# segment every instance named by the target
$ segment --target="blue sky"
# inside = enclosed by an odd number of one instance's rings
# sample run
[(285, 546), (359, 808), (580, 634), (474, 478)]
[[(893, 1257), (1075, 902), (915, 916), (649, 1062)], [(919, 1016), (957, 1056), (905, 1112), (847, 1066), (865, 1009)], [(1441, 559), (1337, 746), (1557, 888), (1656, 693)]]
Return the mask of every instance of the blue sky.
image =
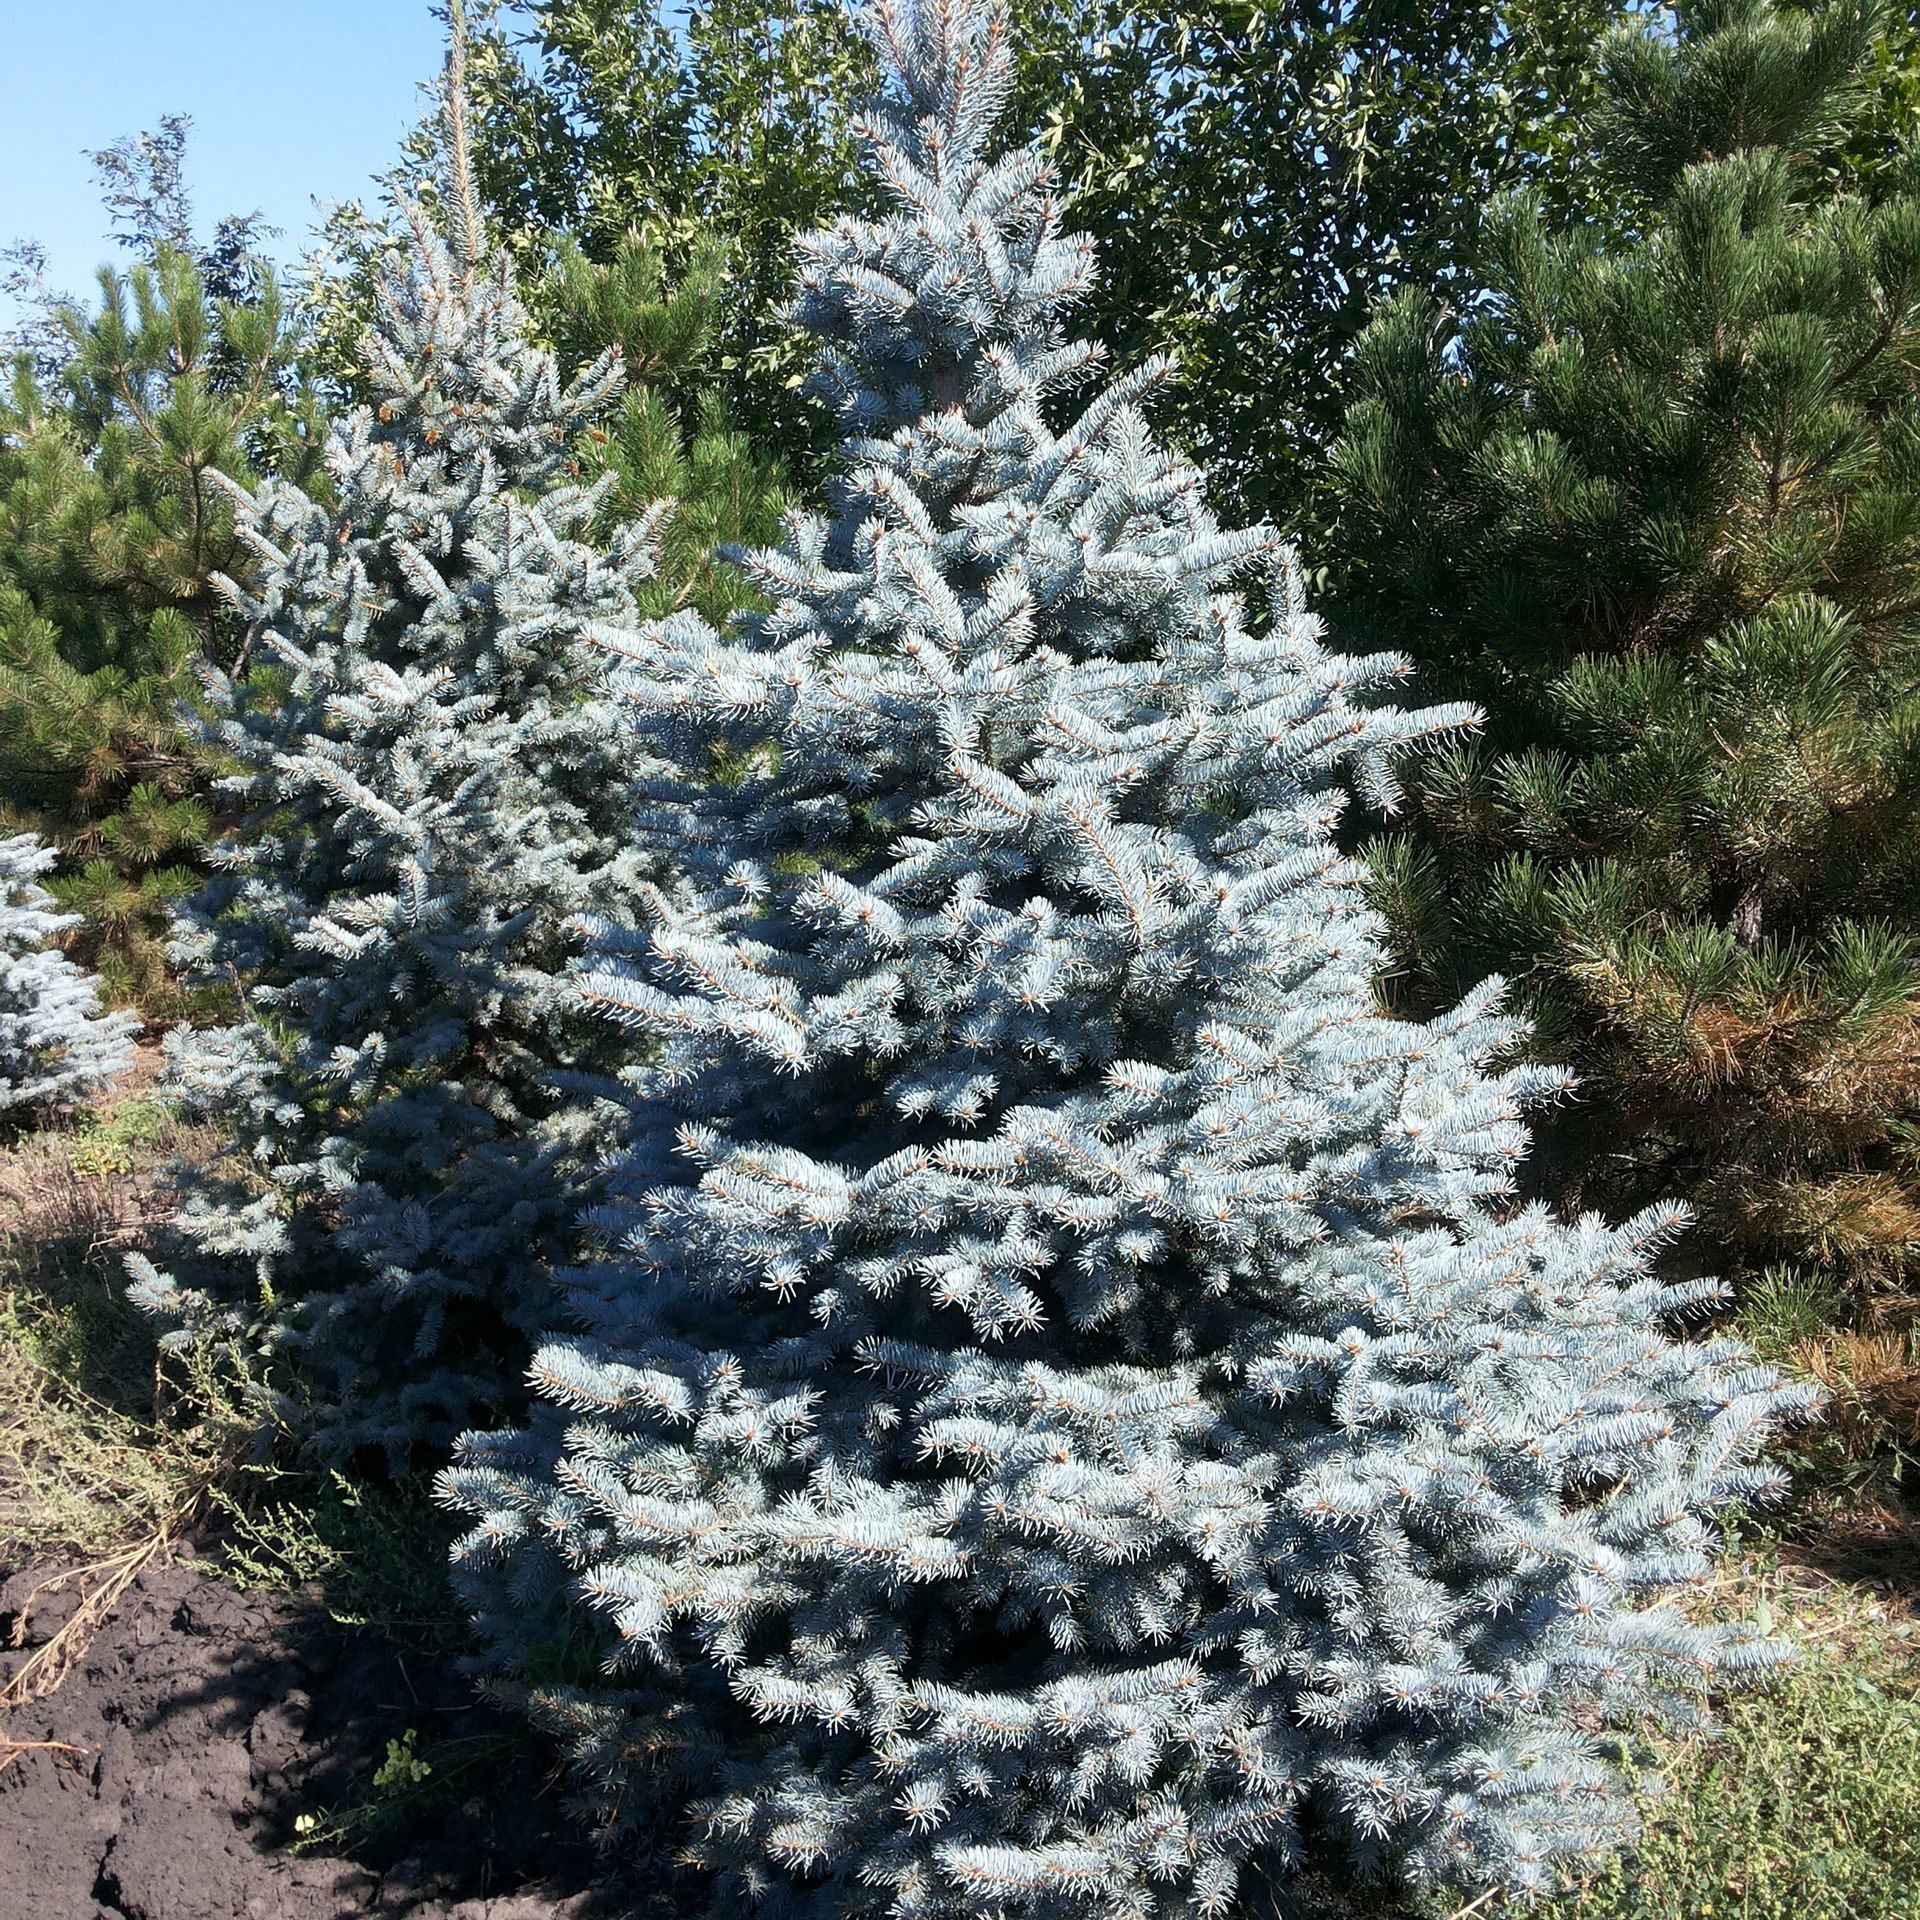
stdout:
[(97, 265), (114, 256), (85, 152), (155, 125), (166, 112), (191, 116), (187, 176), (202, 232), (221, 214), (259, 209), (284, 232), (271, 248), (284, 261), (299, 257), (314, 219), (314, 200), (352, 199), (391, 161), (422, 106), (418, 85), (438, 72), (443, 33), (426, 0), (0, 0), (0, 70), (7, 76), (0, 114), (0, 245), (29, 238), (44, 244), (55, 289), (89, 293)]

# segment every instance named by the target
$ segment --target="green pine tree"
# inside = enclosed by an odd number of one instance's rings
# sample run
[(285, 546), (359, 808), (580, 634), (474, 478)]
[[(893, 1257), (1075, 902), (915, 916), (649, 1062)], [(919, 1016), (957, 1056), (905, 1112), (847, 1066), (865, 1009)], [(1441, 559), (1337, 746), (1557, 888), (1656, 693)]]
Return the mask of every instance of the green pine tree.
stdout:
[(98, 310), (61, 302), (52, 313), (65, 351), (50, 369), (21, 356), (0, 407), (0, 817), (40, 832), (61, 856), (49, 888), (64, 907), (83, 916), (75, 944), (101, 972), (112, 997), (134, 997), (152, 1013), (176, 1010), (162, 954), (168, 906), (197, 884), (198, 854), (212, 826), (206, 795), (215, 766), (183, 721), (198, 659), (244, 667), (249, 632), (210, 586), (211, 575), (244, 567), (231, 501), (210, 479), (218, 471), (251, 483), (269, 473), (312, 480), (321, 436), (318, 402), (297, 368), (298, 334), (269, 269), (253, 263), (231, 293), (220, 292), (218, 264), (161, 240), (151, 257), (127, 270), (102, 269)]
[[(1378, 894), (1394, 926), (1405, 1003), (1437, 1006), (1492, 969), (1520, 985), (1542, 1057), (1572, 1063), (1583, 1085), (1544, 1143), (1567, 1197), (1614, 1207), (1677, 1195), (1697, 1210), (1702, 1261), (1745, 1273), (1768, 1298), (1852, 1294), (1851, 1326), (1880, 1351), (1872, 1321), (1902, 1323), (1920, 1268), (1920, 256), (1920, 180), (1911, 151), (1854, 173), (1846, 156), (1890, 117), (1872, 82), (1884, 21), (1872, 3), (1802, 9), (1753, 0), (1683, 6), (1678, 37), (1629, 33), (1608, 43), (1598, 165), (1637, 237), (1611, 246), (1592, 228), (1560, 232), (1531, 196), (1499, 209), (1471, 277), (1443, 300), (1407, 294), (1388, 304), (1362, 346), (1358, 397), (1338, 459), (1346, 638), (1412, 653), (1432, 692), (1473, 697), (1488, 714), (1484, 738), (1436, 755), (1418, 771), (1412, 829), (1377, 849)], [(1844, 1385), (1848, 1333), (1812, 1357)]]
[(571, 241), (562, 242), (548, 271), (530, 291), (530, 303), (562, 364), (580, 364), (612, 351), (621, 363), (627, 379), (616, 407), (576, 443), (576, 455), (587, 478), (611, 477), (602, 508), (602, 531), (645, 514), (659, 499), (676, 503), (662, 533), (660, 575), (639, 588), (639, 605), (650, 615), (691, 604), (710, 620), (722, 620), (753, 600), (743, 571), (720, 562), (724, 552), (774, 538), (785, 498), (783, 470), (729, 414), (717, 375), (722, 317), (730, 290), (723, 247), (710, 238), (693, 248), (684, 270), (669, 284), (659, 251), (636, 232), (624, 236), (601, 265)]

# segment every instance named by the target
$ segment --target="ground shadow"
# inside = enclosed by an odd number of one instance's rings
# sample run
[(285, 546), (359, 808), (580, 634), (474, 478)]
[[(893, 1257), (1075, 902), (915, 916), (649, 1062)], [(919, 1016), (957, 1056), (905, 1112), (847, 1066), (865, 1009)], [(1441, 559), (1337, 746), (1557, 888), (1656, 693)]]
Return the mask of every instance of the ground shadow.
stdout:
[[(215, 1920), (243, 1914), (270, 1920), (333, 1920), (353, 1913), (393, 1920), (620, 1920), (684, 1912), (693, 1898), (656, 1860), (607, 1865), (566, 1815), (556, 1758), (514, 1717), (481, 1703), (455, 1661), (336, 1623), (313, 1597), (235, 1590), (208, 1561), (184, 1557), (144, 1572), (58, 1691), (6, 1716), (0, 1749), (0, 1920)], [(59, 1626), (61, 1610), (57, 1594), (38, 1604), (28, 1641)], [(25, 1575), (0, 1590), (0, 1635), (23, 1587)], [(23, 1656), (0, 1654), (0, 1683)]]

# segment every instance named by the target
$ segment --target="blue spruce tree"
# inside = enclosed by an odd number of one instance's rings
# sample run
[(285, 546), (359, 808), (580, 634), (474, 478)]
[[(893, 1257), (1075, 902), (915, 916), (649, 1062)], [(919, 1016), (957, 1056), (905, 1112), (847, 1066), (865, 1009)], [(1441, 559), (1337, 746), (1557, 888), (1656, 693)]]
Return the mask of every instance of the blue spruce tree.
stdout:
[(0, 1119), (20, 1110), (61, 1105), (103, 1090), (127, 1068), (132, 1058), (131, 1037), (140, 1024), (131, 1014), (100, 1010), (97, 983), (50, 944), (58, 934), (77, 924), (80, 916), (56, 912), (53, 898), (36, 880), (55, 865), (56, 854), (27, 833), (0, 839)]
[(267, 1394), (326, 1453), (377, 1445), (396, 1457), (512, 1404), (578, 1210), (598, 1101), (583, 1089), (608, 1062), (608, 1029), (589, 1030), (562, 985), (573, 915), (631, 916), (626, 778), (584, 636), (599, 622), (634, 623), (633, 588), (654, 572), (655, 527), (628, 526), (599, 549), (578, 540), (605, 491), (573, 483), (568, 439), (610, 399), (620, 375), (609, 355), (562, 390), (552, 358), (532, 347), (506, 258), (487, 259), (460, 155), (458, 90), (452, 90), (452, 248), (416, 210), (410, 254), (393, 261), (366, 352), (374, 403), (335, 429), (327, 455), (334, 505), (278, 480), (240, 498), (239, 531), (261, 561), (257, 585), (228, 587), (255, 631), (250, 679), (209, 678), (213, 738), (242, 770), (227, 784), (248, 810), (248, 827), (218, 854), (221, 873), (184, 916), (176, 948), (194, 980), (237, 987), (245, 1016), (221, 1030), (172, 1037), (172, 1087), (228, 1125), (234, 1151), (185, 1193), (166, 1270), (139, 1259), (139, 1298), (180, 1322), (177, 1341), (215, 1331), (257, 1339)]
[(688, 1860), (720, 1874), (715, 1912), (918, 1916), (1226, 1914), (1248, 1875), (1311, 1865), (1543, 1888), (1560, 1857), (1621, 1839), (1631, 1812), (1592, 1727), (1653, 1708), (1687, 1712), (1701, 1684), (1781, 1657), (1743, 1631), (1693, 1627), (1657, 1593), (1708, 1568), (1716, 1511), (1772, 1485), (1759, 1442), (1801, 1399), (1730, 1341), (1668, 1335), (1713, 1289), (1652, 1276), (1674, 1214), (1563, 1224), (1512, 1197), (1526, 1105), (1556, 1089), (1551, 1072), (1490, 1067), (1517, 1038), (1489, 986), (1431, 1025), (1385, 1018), (1372, 993), (1379, 933), (1333, 835), (1343, 774), (1386, 799), (1393, 753), (1465, 717), (1361, 703), (1403, 669), (1325, 652), (1277, 536), (1218, 526), (1197, 472), (1157, 444), (1140, 411), (1158, 365), (1068, 399), (1099, 359), (1061, 320), (1091, 271), (1036, 155), (989, 140), (1009, 79), (1003, 14), (987, 0), (878, 0), (873, 19), (896, 89), (867, 136), (893, 210), (807, 240), (799, 305), (847, 431), (838, 506), (750, 564), (773, 609), (720, 633), (681, 613), (625, 641), (619, 683), (641, 783), (640, 857), (680, 863), (632, 929), (604, 929), (581, 978), (592, 1002), (654, 1045), (640, 1082), (641, 1142), (594, 1219), (609, 1256), (575, 1279), (583, 1332), (541, 1348), (529, 1428), (466, 1438), (441, 1488), (475, 1522), (455, 1556), (506, 1681), (569, 1746), (610, 1835), (653, 1818), (653, 1789), (692, 1796)]

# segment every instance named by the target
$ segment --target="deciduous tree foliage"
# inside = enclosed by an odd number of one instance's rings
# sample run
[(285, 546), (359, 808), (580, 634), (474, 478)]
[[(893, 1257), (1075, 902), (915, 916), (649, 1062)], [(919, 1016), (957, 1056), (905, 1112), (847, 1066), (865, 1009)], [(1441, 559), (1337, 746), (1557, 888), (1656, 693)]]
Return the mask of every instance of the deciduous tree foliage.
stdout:
[(1534, 181), (1553, 216), (1623, 220), (1634, 206), (1599, 190), (1587, 167), (1587, 113), (1595, 99), (1594, 41), (1637, 0), (1470, 0), (1438, 6), (1395, 0), (1149, 0), (1145, 5), (1020, 0), (1022, 96), (1075, 199), (1075, 218), (1096, 242), (1102, 271), (1086, 322), (1126, 358), (1173, 349), (1180, 368), (1162, 404), (1164, 428), (1206, 461), (1215, 494), (1296, 525), (1317, 524), (1323, 456), (1338, 432), (1352, 346), (1379, 300), (1403, 285), (1443, 285), (1471, 257), (1487, 200), (1503, 188)]
[(540, 1349), (533, 1425), (465, 1440), (442, 1490), (473, 1521), (456, 1557), (502, 1673), (574, 1753), (588, 1802), (613, 1835), (658, 1818), (651, 1787), (693, 1795), (687, 1858), (719, 1873), (714, 1911), (939, 1916), (1230, 1913), (1250, 1874), (1317, 1862), (1541, 1888), (1560, 1857), (1620, 1839), (1632, 1823), (1595, 1729), (1780, 1656), (1746, 1630), (1696, 1628), (1657, 1595), (1708, 1567), (1717, 1511), (1774, 1483), (1754, 1454), (1768, 1424), (1805, 1401), (1729, 1340), (1673, 1338), (1669, 1323), (1715, 1290), (1653, 1277), (1671, 1208), (1613, 1227), (1514, 1203), (1525, 1106), (1563, 1084), (1550, 1069), (1487, 1066), (1519, 1037), (1487, 986), (1427, 1023), (1385, 1017), (1373, 997), (1379, 930), (1333, 837), (1346, 775), (1385, 797), (1391, 757), (1465, 717), (1379, 704), (1403, 663), (1329, 653), (1275, 533), (1218, 524), (1201, 473), (1159, 445), (1141, 413), (1165, 362), (1109, 380), (1063, 318), (1094, 270), (1040, 153), (993, 139), (1014, 80), (1004, 11), (976, 0), (882, 1), (872, 16), (893, 89), (868, 138), (886, 209), (805, 240), (798, 307), (844, 430), (842, 485), (749, 566), (772, 608), (720, 631), (688, 612), (611, 635), (640, 800), (638, 858), (673, 860), (636, 926), (601, 930), (583, 991), (651, 1049), (635, 1077), (635, 1145), (594, 1219), (607, 1254), (571, 1282), (584, 1330)]

